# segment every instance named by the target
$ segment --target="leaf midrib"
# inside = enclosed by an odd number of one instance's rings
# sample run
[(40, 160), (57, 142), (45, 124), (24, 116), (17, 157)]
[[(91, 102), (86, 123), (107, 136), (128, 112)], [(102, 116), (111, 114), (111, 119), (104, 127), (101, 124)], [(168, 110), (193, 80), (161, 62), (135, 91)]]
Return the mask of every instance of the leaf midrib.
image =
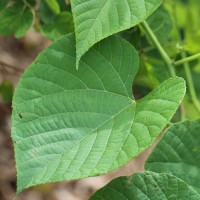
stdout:
[[(31, 102), (29, 101), (34, 101), (40, 99), (46, 98), (46, 97), (50, 98), (50, 96), (53, 96), (61, 93), (77, 91), (84, 91), (82, 90), (89, 91), (95, 91), (100, 92), (104, 93), (102, 92), (108, 93), (112, 95), (118, 96), (129, 99), (131, 101), (135, 102), (135, 100), (130, 98), (129, 96), (124, 96), (126, 95), (119, 94), (105, 90), (95, 89), (85, 88), (81, 88), (83, 89), (76, 89), (66, 90), (68, 89), (54, 93), (48, 94), (47, 95), (43, 94), (42, 95), (42, 96), (27, 100), (20, 103), (19, 102), (17, 106), (16, 104), (17, 104), (16, 102), (15, 105), (13, 105), (14, 108), (19, 107), (20, 107), (22, 104), (24, 108), (24, 103)], [(17, 88), (20, 89), (24, 89), (24, 88)], [(26, 88), (25, 89), (29, 89), (30, 88)]]
[[(98, 129), (102, 126), (104, 125), (115, 118), (117, 116), (124, 111), (129, 107), (132, 105), (136, 104), (137, 103), (133, 100), (131, 100), (129, 104), (117, 113), (116, 114), (111, 116), (111, 118), (110, 118), (104, 122), (94, 129), (79, 141), (77, 143), (81, 142), (81, 140), (85, 139), (87, 137), (92, 134), (92, 133)], [(17, 141), (17, 143), (22, 142), (24, 141), (22, 140), (31, 139), (29, 138), (39, 136), (42, 134), (38, 134), (36, 135), (32, 135), (28, 137), (24, 138), (21, 139)], [(45, 131), (44, 134), (46, 133)]]

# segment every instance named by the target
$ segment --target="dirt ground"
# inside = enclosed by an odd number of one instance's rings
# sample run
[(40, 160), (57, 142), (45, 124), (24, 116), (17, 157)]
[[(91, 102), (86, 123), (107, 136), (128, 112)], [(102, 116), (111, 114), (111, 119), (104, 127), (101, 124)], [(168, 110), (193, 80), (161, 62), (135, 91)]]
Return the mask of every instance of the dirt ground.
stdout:
[[(130, 175), (138, 171), (142, 171), (144, 167), (144, 163), (150, 151), (151, 148), (138, 157), (121, 168), (120, 169), (103, 176), (88, 178), (80, 180), (61, 183), (50, 184), (34, 187), (23, 192), (17, 196), (16, 200), (86, 200), (98, 189), (102, 187), (115, 178), (121, 176)], [(24, 38), (17, 40), (12, 37), (8, 37), (6, 38), (0, 37), (0, 83), (4, 80), (10, 80), (16, 86), (20, 76), (24, 70), (34, 59), (38, 54), (41, 51), (51, 43), (40, 34), (32, 30), (31, 29)], [(11, 111), (11, 104), (2, 103), (0, 98), (0, 200), (11, 200), (15, 197), (16, 185), (16, 176), (13, 145), (11, 139), (10, 121)]]

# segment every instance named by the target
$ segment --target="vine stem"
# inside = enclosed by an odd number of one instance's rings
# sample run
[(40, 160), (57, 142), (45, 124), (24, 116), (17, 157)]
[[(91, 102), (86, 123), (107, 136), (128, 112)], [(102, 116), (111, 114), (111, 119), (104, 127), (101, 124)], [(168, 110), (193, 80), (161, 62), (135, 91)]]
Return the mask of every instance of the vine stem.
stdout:
[(164, 61), (167, 66), (170, 73), (172, 77), (176, 76), (176, 74), (173, 63), (172, 62), (172, 61), (161, 45), (157, 38), (151, 29), (146, 21), (145, 21), (141, 24), (143, 24), (143, 28), (144, 28), (146, 33), (150, 38), (154, 45), (158, 50)]
[(194, 55), (188, 57), (184, 56), (184, 58), (180, 60), (174, 62), (174, 65), (177, 66), (181, 65), (185, 63), (188, 63), (189, 62), (200, 58), (200, 53), (198, 53)]
[(33, 7), (32, 7), (30, 3), (27, 2), (27, 0), (23, 0), (24, 6), (24, 10), (26, 7), (30, 8), (31, 11), (33, 15), (35, 21), (36, 18), (36, 14)]
[(185, 74), (186, 74), (186, 78), (187, 80), (190, 93), (192, 101), (193, 101), (194, 105), (200, 114), (200, 104), (198, 99), (196, 93), (193, 81), (191, 72), (189, 64), (187, 60), (186, 54), (183, 50), (181, 53), (182, 58), (184, 58), (181, 60), (185, 60), (187, 61), (183, 62)]
[[(151, 29), (146, 21), (143, 22), (143, 27), (146, 33), (150, 38), (154, 45), (158, 50), (164, 61), (165, 62), (172, 77), (176, 76), (175, 68), (174, 70), (175, 65), (179, 65), (180, 63), (184, 65), (184, 68), (188, 85), (192, 100), (195, 106), (199, 113), (200, 113), (200, 104), (197, 97), (193, 81), (192, 76), (190, 69), (189, 63), (188, 62), (192, 60), (196, 59), (200, 57), (200, 53), (193, 56), (187, 57), (186, 58), (186, 54), (183, 50), (181, 53), (182, 59), (173, 63), (172, 61), (161, 45), (157, 38)], [(180, 40), (180, 35), (179, 38)]]
[[(189, 61), (191, 61), (191, 57), (192, 57), (192, 60), (195, 56), (195, 60), (200, 55), (196, 54), (196, 55), (188, 57), (186, 56), (186, 52), (183, 50), (181, 50), (181, 54), (182, 60), (176, 62), (182, 63), (180, 62), (182, 62), (186, 76), (187, 84), (188, 84), (189, 92), (191, 96), (191, 99), (198, 112), (200, 113), (200, 104), (198, 99), (197, 96), (194, 85), (192, 77), (192, 74), (190, 68)], [(176, 33), (179, 44), (183, 45), (182, 44), (182, 39), (179, 31), (178, 30), (177, 20), (176, 13), (177, 12), (176, 7), (176, 1), (174, 0), (173, 15), (175, 26)]]

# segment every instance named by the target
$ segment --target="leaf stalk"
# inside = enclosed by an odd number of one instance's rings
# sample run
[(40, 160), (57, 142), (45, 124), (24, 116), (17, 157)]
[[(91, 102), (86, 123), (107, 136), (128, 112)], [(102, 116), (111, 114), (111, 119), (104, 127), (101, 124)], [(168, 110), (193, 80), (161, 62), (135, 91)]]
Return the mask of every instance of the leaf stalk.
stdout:
[[(182, 61), (182, 65), (183, 64), (186, 77), (187, 85), (188, 83), (189, 92), (191, 96), (192, 101), (198, 112), (200, 113), (200, 103), (197, 97), (196, 91), (194, 85), (192, 77), (192, 74), (190, 68), (189, 62), (192, 59), (186, 56), (186, 53), (183, 49), (181, 52)], [(178, 28), (177, 22), (176, 11), (177, 13), (176, 5), (176, 1), (174, 0), (174, 4), (173, 15), (176, 31), (177, 37), (177, 39), (180, 44), (182, 43), (182, 39)], [(195, 56), (195, 60), (200, 55), (196, 54), (198, 55), (193, 56), (193, 59)]]
[(187, 60), (186, 53), (183, 51), (182, 50), (181, 55), (183, 59), (181, 60), (186, 60), (183, 64), (184, 65), (184, 69), (186, 76), (186, 78), (188, 83), (189, 91), (191, 96), (192, 102), (193, 100), (194, 105), (200, 114), (200, 103), (197, 97), (193, 81), (191, 72), (189, 64)]
[(182, 59), (174, 62), (174, 65), (177, 66), (181, 65), (185, 63), (188, 63), (189, 62), (200, 58), (200, 53), (197, 53), (197, 54), (187, 57), (185, 57)]
[(157, 38), (151, 29), (146, 21), (145, 21), (141, 24), (143, 24), (143, 27), (146, 33), (149, 37), (153, 43), (154, 45), (158, 50), (166, 65), (167, 66), (171, 76), (173, 77), (177, 75), (176, 74), (172, 61), (161, 45)]

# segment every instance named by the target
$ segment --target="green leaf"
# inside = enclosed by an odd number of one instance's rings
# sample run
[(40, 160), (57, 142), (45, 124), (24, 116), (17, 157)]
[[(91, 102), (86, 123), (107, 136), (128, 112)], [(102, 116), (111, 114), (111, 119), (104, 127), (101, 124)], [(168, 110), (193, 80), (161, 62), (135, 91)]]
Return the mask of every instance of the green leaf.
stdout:
[(90, 199), (91, 200), (148, 200), (199, 200), (200, 196), (193, 189), (180, 179), (174, 176), (166, 174), (159, 174), (151, 172), (141, 172), (134, 175), (130, 177), (121, 177), (116, 179), (111, 182), (106, 186), (95, 193)]
[(164, 43), (166, 43), (169, 38), (169, 36), (172, 30), (172, 22), (171, 17), (168, 12), (164, 9), (162, 8), (160, 8), (152, 14), (147, 20), (148, 23), (154, 33), (159, 41), (159, 42)]
[(4, 9), (10, 0), (1, 0), (0, 3), (0, 10)]
[(45, 1), (48, 6), (55, 14), (59, 14), (60, 12), (60, 7), (58, 2), (56, 1), (58, 0), (45, 0)]
[(9, 7), (5, 8), (1, 13), (0, 11), (0, 34), (7, 36), (10, 34), (14, 33), (15, 37), (18, 38), (19, 38), (25, 35), (25, 34), (33, 23), (33, 15), (30, 9), (26, 7), (26, 8), (19, 6), (11, 6), (13, 7)]
[(159, 7), (163, 0), (100, 0), (71, 0), (73, 14), (74, 18), (76, 38), (77, 56), (77, 61), (76, 65), (78, 68), (79, 60), (85, 53), (91, 47), (97, 42), (113, 34), (129, 28), (134, 26), (145, 20), (149, 15)]
[(49, 7), (45, 1), (41, 1), (40, 3), (39, 12), (39, 18), (42, 24), (47, 24), (52, 22), (50, 21), (53, 21), (55, 19), (56, 15)]
[(5, 80), (1, 83), (0, 88), (0, 95), (1, 95), (4, 102), (11, 102), (13, 94), (13, 89), (14, 91), (13, 86), (13, 85), (10, 81), (6, 80)]
[(67, 35), (69, 33), (73, 32), (74, 30), (73, 18), (70, 12), (61, 12), (60, 14), (55, 17), (55, 19), (54, 19), (48, 24), (43, 25), (42, 30), (43, 34), (51, 40), (55, 40), (61, 37), (62, 36)]
[(200, 127), (200, 120), (196, 120), (194, 121), (186, 121), (182, 123), (178, 123), (171, 126), (154, 150), (147, 161), (146, 166), (146, 170), (151, 170), (157, 172), (163, 172), (172, 174), (180, 178), (193, 187), (200, 193), (200, 175), (199, 177), (200, 171), (200, 133), (199, 135)]
[(33, 64), (26, 70), (17, 87), (14, 97), (13, 103), (12, 126), (12, 136), (14, 143), (18, 182), (18, 193), (25, 188), (38, 184), (56, 181), (70, 180), (99, 175), (118, 168), (126, 163), (143, 151), (152, 143), (166, 125), (173, 115), (178, 107), (185, 93), (185, 83), (183, 79), (177, 77), (170, 79), (162, 84), (150, 94), (136, 103), (132, 94), (132, 81), (138, 70), (138, 56), (133, 46), (124, 40), (117, 37), (111, 37), (94, 46), (81, 60), (79, 71), (75, 69), (76, 58), (75, 41), (74, 35), (69, 35), (57, 41), (43, 52), (39, 56)]

